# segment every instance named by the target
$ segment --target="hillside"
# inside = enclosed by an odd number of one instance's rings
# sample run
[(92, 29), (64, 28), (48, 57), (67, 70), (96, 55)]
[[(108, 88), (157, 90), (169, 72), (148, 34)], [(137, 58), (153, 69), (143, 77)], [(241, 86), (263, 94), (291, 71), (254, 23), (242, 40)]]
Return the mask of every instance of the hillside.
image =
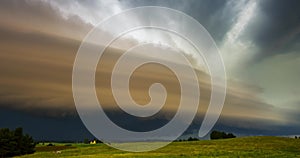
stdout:
[[(31, 157), (200, 157), (268, 157), (300, 157), (300, 139), (286, 138), (278, 137), (259, 136), (255, 137), (248, 137), (231, 139), (217, 140), (205, 140), (190, 142), (174, 142), (167, 146), (161, 149), (155, 151), (142, 153), (133, 153), (120, 151), (107, 146), (103, 144), (92, 145), (78, 144), (74, 144), (73, 143), (71, 147), (67, 147), (62, 144), (58, 144), (54, 147), (38, 146), (36, 154), (30, 155), (22, 156), (22, 158)], [(60, 153), (55, 152), (58, 149)]]

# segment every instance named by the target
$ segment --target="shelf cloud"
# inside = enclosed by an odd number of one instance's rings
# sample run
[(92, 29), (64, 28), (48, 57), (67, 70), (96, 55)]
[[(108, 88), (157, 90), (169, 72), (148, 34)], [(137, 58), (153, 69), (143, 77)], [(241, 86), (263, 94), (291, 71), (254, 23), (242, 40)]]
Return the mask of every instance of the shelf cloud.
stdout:
[[(227, 95), (221, 118), (221, 122), (229, 126), (243, 127), (248, 125), (241, 123), (233, 125), (232, 118), (244, 121), (254, 120), (264, 122), (271, 125), (299, 126), (299, 114), (300, 74), (298, 69), (300, 65), (299, 43), (300, 27), (299, 1), (295, 0), (283, 1), (238, 1), (232, 0), (211, 2), (207, 0), (176, 1), (144, 1), (134, 0), (124, 1), (120, 0), (104, 1), (53, 1), (44, 0), (38, 1), (28, 0), (24, 1), (10, 0), (5, 0), (0, 2), (0, 91), (0, 108), (17, 110), (32, 115), (59, 118), (77, 115), (72, 96), (72, 69), (76, 54), (82, 40), (87, 33), (102, 20), (129, 8), (150, 5), (168, 7), (179, 10), (191, 16), (201, 23), (211, 34), (217, 43), (224, 60), (228, 77), (228, 84)], [(153, 65), (146, 65), (134, 74), (131, 92), (136, 102), (143, 104), (149, 103), (148, 88), (155, 81), (162, 81), (169, 92), (163, 119), (170, 119), (176, 110), (179, 102), (178, 96), (180, 92), (176, 78), (169, 70)], [(113, 111), (118, 109), (111, 93), (111, 88), (105, 83), (109, 83), (110, 73), (115, 61), (122, 53), (122, 48), (112, 48), (106, 49), (106, 56), (100, 61), (105, 67), (98, 66), (96, 80), (96, 88), (99, 99), (103, 99), (105, 109)], [(201, 90), (200, 107), (198, 111), (199, 119), (205, 113), (210, 99), (210, 76), (205, 70), (195, 67), (199, 80)], [(143, 41), (142, 32), (120, 42), (125, 45)], [(197, 66), (197, 62), (191, 54), (185, 52), (186, 56)], [(156, 34), (154, 38), (173, 38)], [(259, 127), (259, 123), (248, 124), (252, 128)], [(175, 44), (179, 47), (185, 47), (174, 39)], [(103, 29), (109, 37), (113, 33)], [(138, 58), (147, 58), (147, 56), (141, 56)]]

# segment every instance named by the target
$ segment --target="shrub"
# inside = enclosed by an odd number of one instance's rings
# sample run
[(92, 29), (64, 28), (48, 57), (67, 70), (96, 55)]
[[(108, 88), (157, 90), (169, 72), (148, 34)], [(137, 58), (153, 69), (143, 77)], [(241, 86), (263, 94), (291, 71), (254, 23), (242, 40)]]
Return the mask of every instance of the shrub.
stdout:
[(4, 129), (0, 129), (0, 157), (10, 157), (14, 156), (27, 154), (31, 154), (35, 152), (35, 145), (36, 145), (31, 136), (27, 135), (23, 135), (23, 131), (22, 128), (16, 128), (16, 129), (11, 131), (7, 128), (2, 128)]
[(236, 136), (235, 135), (231, 133), (227, 133), (219, 131), (212, 131), (210, 135), (210, 139), (221, 139), (232, 138), (236, 138)]
[(46, 146), (55, 146), (51, 143), (50, 143)]
[(198, 141), (200, 139), (196, 138), (189, 137), (187, 140), (188, 141)]

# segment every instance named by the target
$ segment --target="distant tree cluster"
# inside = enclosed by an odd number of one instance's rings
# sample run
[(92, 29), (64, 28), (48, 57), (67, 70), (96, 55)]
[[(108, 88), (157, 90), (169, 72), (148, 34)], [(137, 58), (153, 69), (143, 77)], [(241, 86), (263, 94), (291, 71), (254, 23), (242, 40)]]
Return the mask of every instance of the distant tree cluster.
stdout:
[(27, 154), (31, 154), (35, 152), (35, 143), (31, 136), (27, 135), (23, 135), (23, 129), (21, 128), (17, 128), (14, 130), (10, 130), (7, 128), (2, 128), (4, 129), (0, 129), (0, 157), (10, 157), (14, 156)]
[(221, 139), (232, 138), (236, 138), (236, 136), (235, 135), (231, 133), (227, 133), (219, 131), (214, 131), (216, 130), (212, 131), (210, 135), (210, 139)]
[(200, 139), (196, 138), (190, 137), (186, 140), (189, 141), (198, 141)]
[(198, 141), (199, 139), (198, 138), (190, 137), (187, 139), (182, 139), (176, 140), (177, 142), (188, 141)]

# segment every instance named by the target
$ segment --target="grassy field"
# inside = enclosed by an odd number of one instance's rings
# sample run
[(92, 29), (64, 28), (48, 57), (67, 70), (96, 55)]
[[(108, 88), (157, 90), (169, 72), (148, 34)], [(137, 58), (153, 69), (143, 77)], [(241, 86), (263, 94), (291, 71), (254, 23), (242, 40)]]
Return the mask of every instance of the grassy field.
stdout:
[[(149, 152), (137, 153), (126, 152), (114, 149), (103, 144), (90, 145), (80, 144), (73, 144), (70, 146), (66, 146), (63, 144), (57, 144), (53, 147), (37, 146), (37, 152), (31, 155), (22, 156), (22, 158), (31, 157), (38, 157), (36, 158), (45, 157), (91, 157), (89, 158), (98, 157), (225, 157), (281, 157), (279, 158), (288, 157), (292, 157), (290, 158), (298, 157), (300, 158), (300, 139), (285, 138), (277, 137), (264, 137), (248, 137), (231, 139), (217, 140), (205, 140), (190, 142), (174, 142), (167, 146), (158, 150), (153, 151)], [(56, 151), (61, 151), (61, 153), (57, 153)]]

